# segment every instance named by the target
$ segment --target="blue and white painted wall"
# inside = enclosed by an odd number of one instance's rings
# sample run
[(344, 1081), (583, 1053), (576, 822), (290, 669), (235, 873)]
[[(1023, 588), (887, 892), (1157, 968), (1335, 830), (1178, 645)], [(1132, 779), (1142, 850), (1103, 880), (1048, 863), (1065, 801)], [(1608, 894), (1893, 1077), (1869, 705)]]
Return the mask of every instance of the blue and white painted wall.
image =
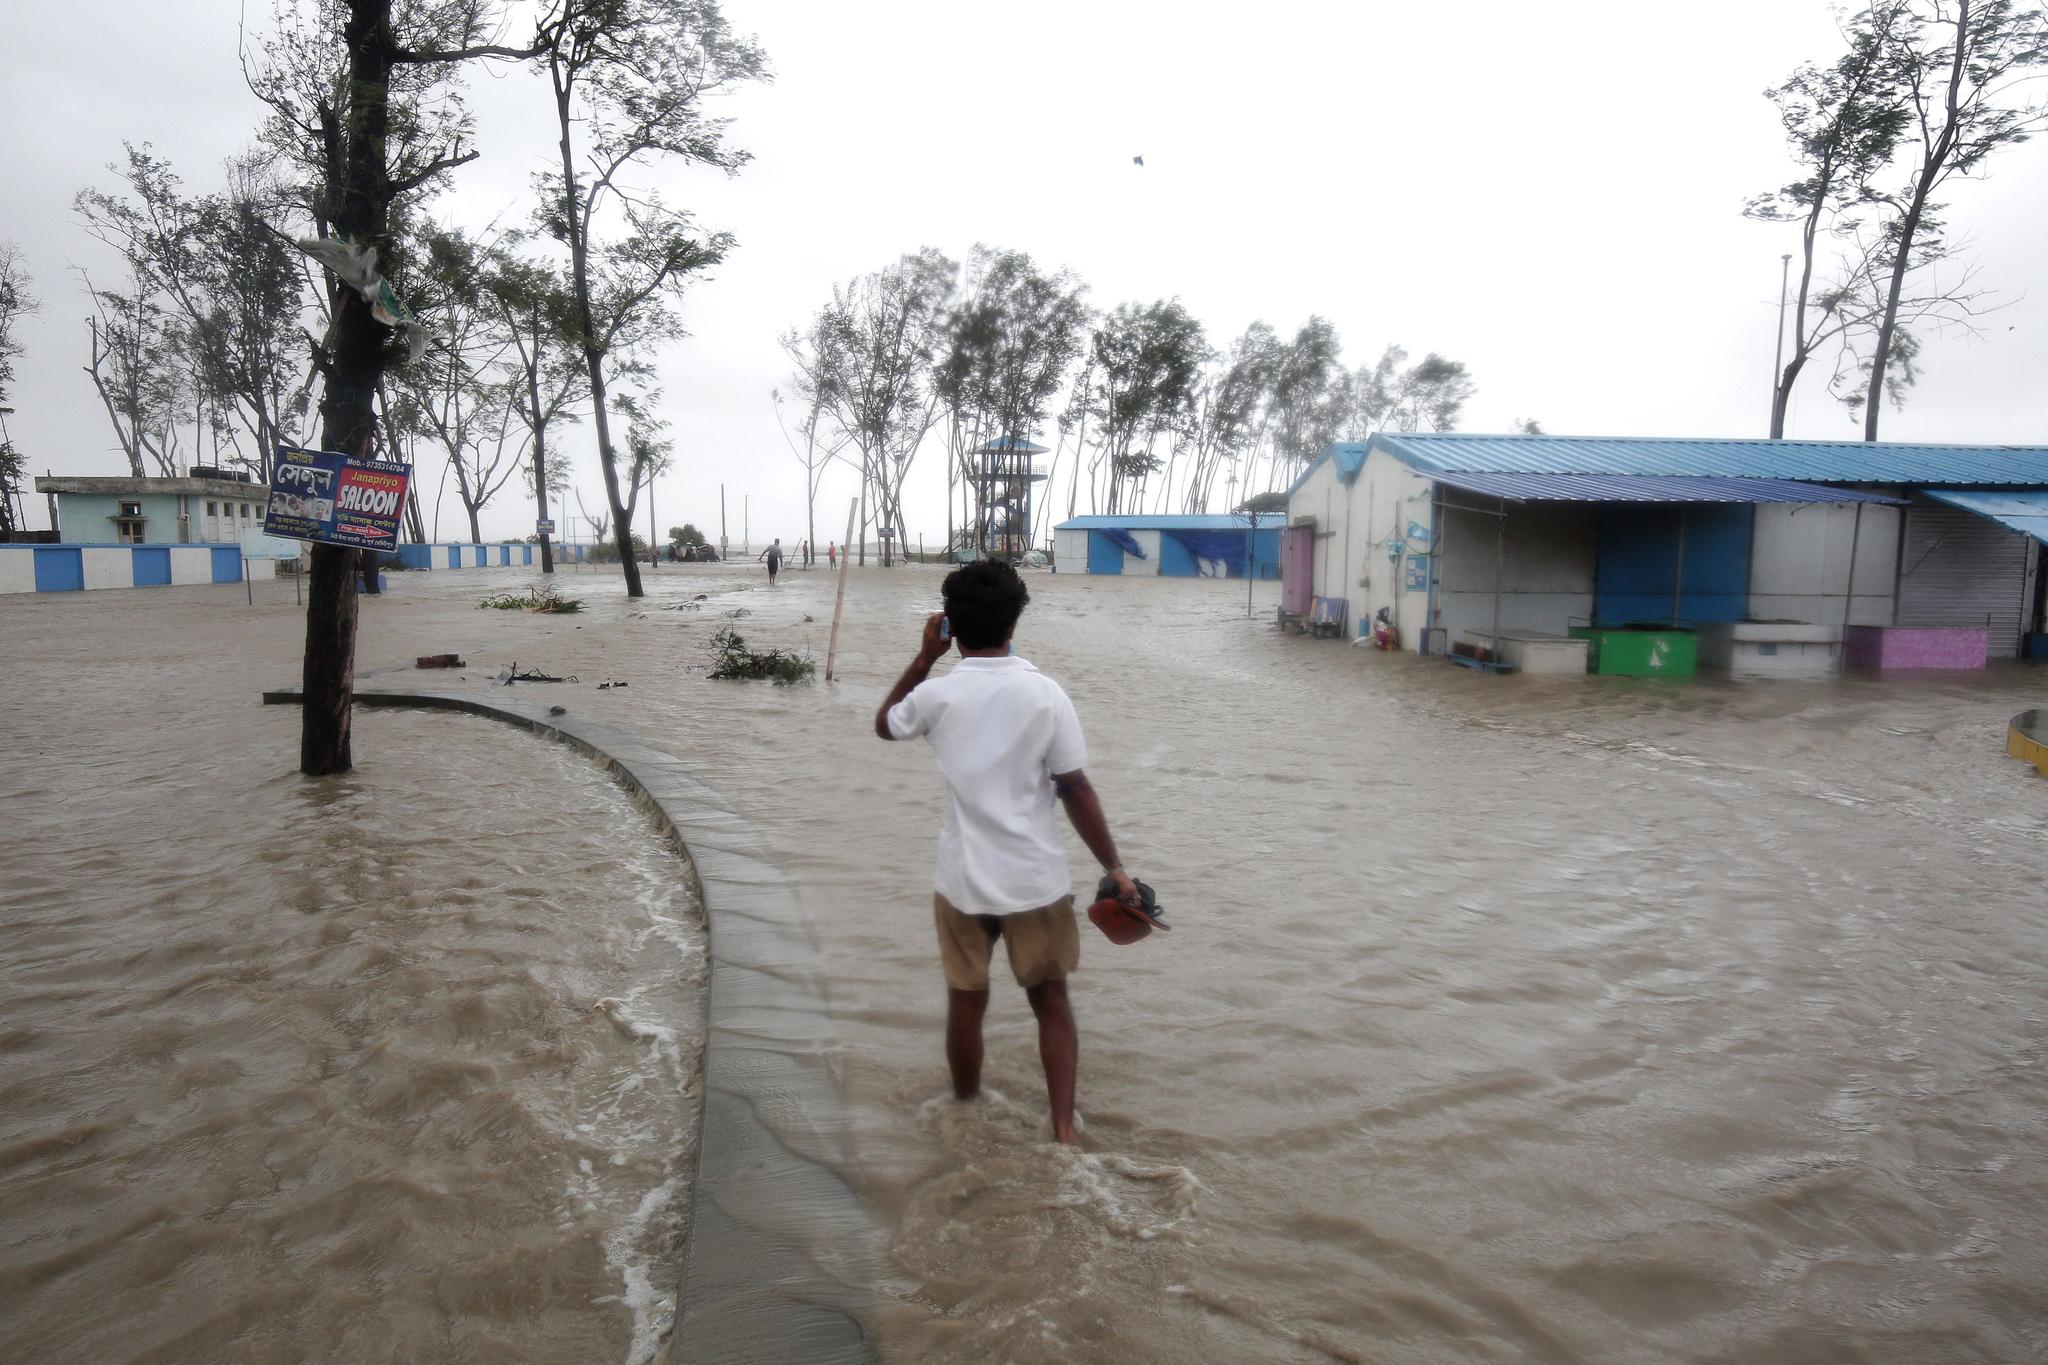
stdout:
[(242, 582), (242, 563), (238, 546), (176, 544), (158, 545), (26, 544), (0, 546), (0, 593), (80, 591), (98, 589)]
[[(397, 547), (398, 560), (406, 569), (423, 571), (535, 565), (541, 562), (537, 545), (521, 542), (477, 543), (457, 542), (406, 543)], [(555, 556), (558, 561), (576, 562), (565, 547), (556, 545)]]

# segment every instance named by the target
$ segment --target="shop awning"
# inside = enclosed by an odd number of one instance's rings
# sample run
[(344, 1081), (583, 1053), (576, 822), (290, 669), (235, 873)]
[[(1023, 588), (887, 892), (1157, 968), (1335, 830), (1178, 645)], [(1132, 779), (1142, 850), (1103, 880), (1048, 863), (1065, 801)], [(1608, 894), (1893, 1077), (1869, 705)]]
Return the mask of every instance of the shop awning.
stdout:
[(2048, 490), (1968, 490), (1926, 489), (1927, 496), (1995, 521), (2048, 544)]
[(1519, 502), (1768, 503), (1832, 504), (1860, 503), (1900, 504), (1902, 499), (1856, 490), (1785, 479), (1725, 476), (1501, 473), (1421, 471), (1438, 482), (1481, 495)]

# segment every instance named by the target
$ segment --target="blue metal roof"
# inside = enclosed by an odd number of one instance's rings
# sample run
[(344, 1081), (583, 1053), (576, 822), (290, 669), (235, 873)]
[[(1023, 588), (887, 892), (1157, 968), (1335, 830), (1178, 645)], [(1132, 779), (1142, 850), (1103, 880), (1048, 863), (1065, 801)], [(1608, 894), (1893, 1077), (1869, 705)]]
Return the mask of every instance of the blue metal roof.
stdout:
[(1970, 491), (1943, 489), (1928, 489), (1929, 496), (1996, 521), (2048, 544), (2048, 491)]
[(1901, 500), (1877, 494), (1784, 479), (1711, 476), (1485, 473), (1453, 472), (1432, 474), (1438, 482), (1486, 496), (1516, 501), (1687, 503), (1835, 503), (1868, 502), (1895, 504)]
[[(1152, 515), (1130, 514), (1126, 515), (1095, 515), (1079, 516), (1057, 524), (1054, 530), (1245, 530), (1247, 518), (1242, 514), (1166, 514)], [(1284, 524), (1286, 518), (1283, 512), (1256, 513), (1256, 523), (1261, 528), (1277, 528)]]
[(1421, 473), (1689, 475), (1789, 479), (1836, 483), (2048, 486), (2048, 446), (1964, 445), (1769, 440), (1476, 435), (1457, 433), (1397, 433), (1374, 436), (1368, 448), (1385, 451)]

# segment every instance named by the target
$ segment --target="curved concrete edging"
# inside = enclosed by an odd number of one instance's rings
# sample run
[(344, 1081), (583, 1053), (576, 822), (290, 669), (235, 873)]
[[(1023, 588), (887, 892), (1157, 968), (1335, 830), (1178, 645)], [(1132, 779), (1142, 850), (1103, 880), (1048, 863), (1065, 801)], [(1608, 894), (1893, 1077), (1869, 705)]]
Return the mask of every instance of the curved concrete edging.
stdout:
[(2007, 749), (2010, 757), (2033, 763), (2043, 776), (2048, 776), (2048, 708), (2036, 708), (2016, 714), (2009, 723)]
[[(710, 960), (701, 1131), (670, 1355), (676, 1361), (864, 1362), (871, 1359), (861, 1323), (873, 1278), (875, 1228), (843, 1175), (846, 1129), (843, 1103), (822, 1051), (832, 1033), (818, 981), (818, 958), (798, 915), (793, 892), (756, 831), (672, 755), (651, 748), (623, 728), (569, 714), (549, 715), (545, 703), (499, 701), (469, 693), (357, 691), (358, 705), (453, 710), (500, 720), (570, 745), (603, 763), (657, 813), (693, 868), (706, 912)], [(265, 704), (298, 704), (301, 694), (294, 689), (263, 693)]]

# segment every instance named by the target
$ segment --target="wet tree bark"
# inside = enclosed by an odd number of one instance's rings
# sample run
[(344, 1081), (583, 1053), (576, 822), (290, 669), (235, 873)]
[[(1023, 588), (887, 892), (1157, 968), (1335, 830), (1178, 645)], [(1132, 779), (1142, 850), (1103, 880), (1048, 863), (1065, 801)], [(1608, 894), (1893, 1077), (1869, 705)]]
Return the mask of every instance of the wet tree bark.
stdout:
[[(339, 166), (329, 166), (329, 200), (335, 234), (386, 253), (391, 185), (386, 161), (389, 80), (395, 45), (390, 25), (390, 0), (349, 0), (344, 36), (350, 59), (350, 90)], [(301, 772), (315, 776), (346, 772), (352, 767), (351, 729), (360, 554), (353, 549), (317, 544), (312, 553), (302, 685)], [(332, 353), (328, 356), (321, 405), (322, 449), (368, 457), (375, 431), (375, 397), (382, 375), (387, 334), (355, 291), (338, 288)]]

